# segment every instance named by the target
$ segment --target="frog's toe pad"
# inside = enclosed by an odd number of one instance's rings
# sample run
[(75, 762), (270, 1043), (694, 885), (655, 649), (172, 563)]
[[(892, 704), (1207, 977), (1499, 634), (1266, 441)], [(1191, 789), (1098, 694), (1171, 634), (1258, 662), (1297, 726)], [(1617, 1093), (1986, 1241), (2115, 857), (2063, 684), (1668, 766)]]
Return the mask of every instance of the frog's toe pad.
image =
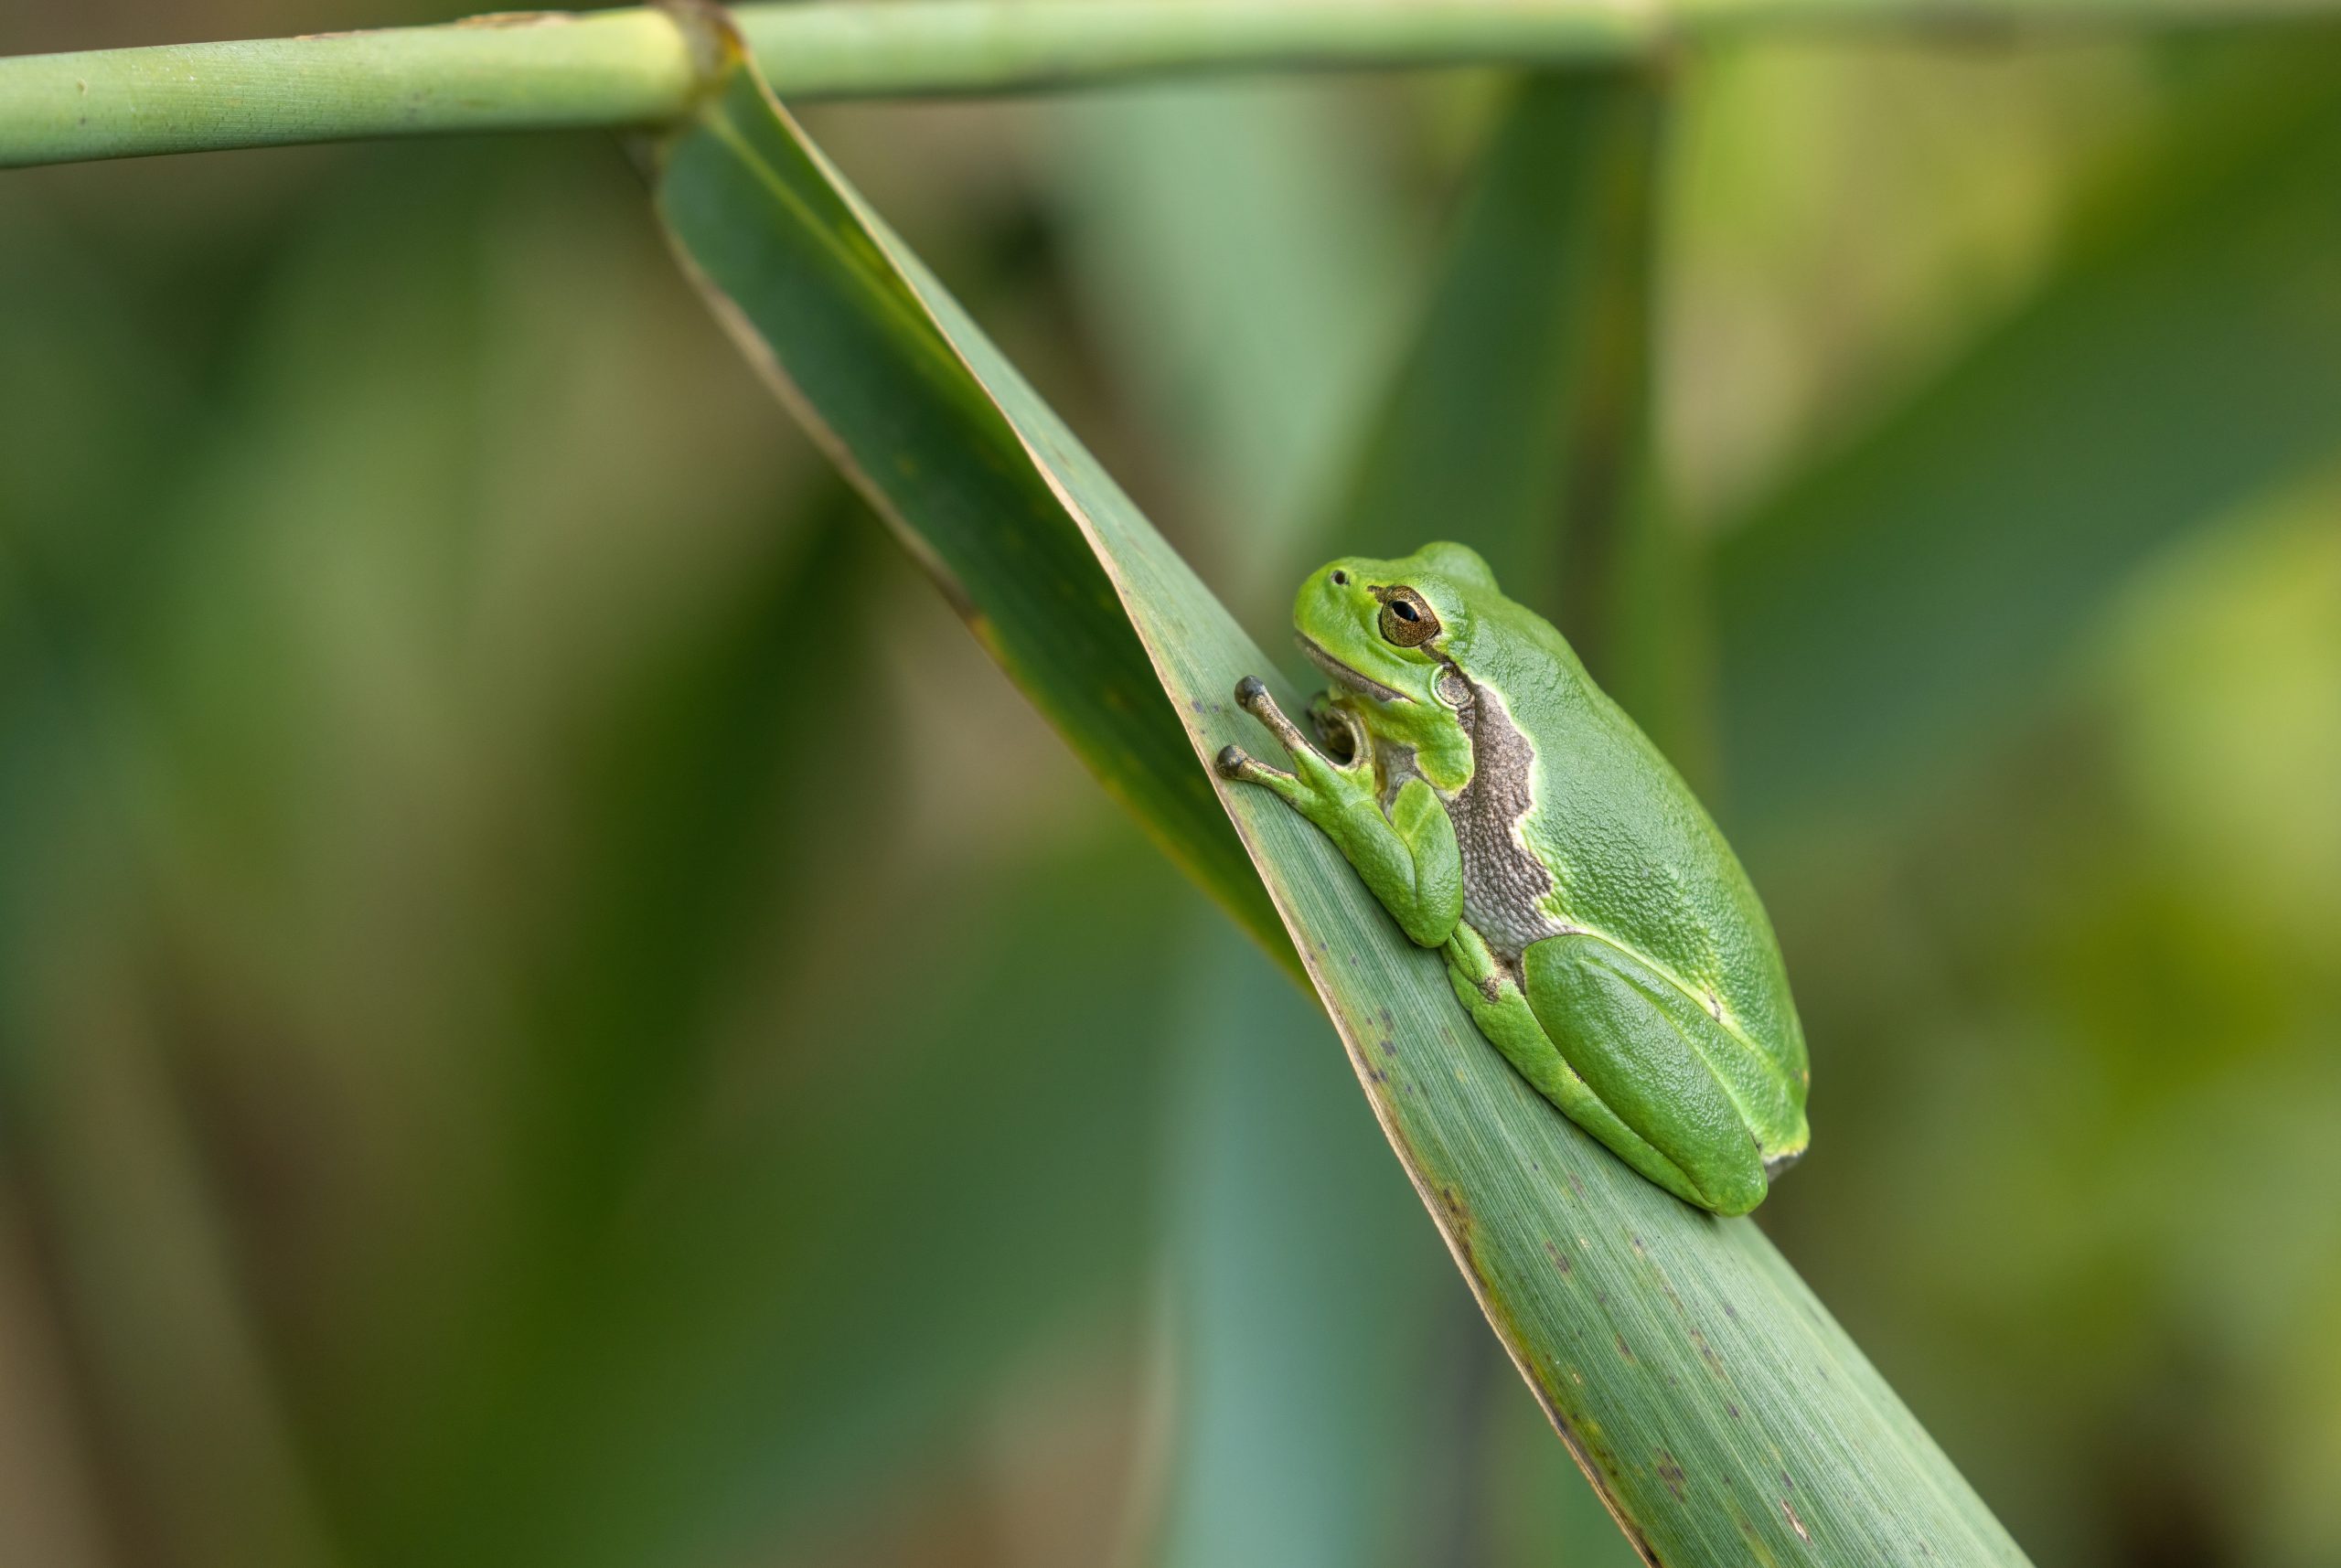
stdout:
[(1214, 769), (1224, 779), (1277, 787), (1293, 783), (1294, 774), (1262, 763), (1236, 746), (1230, 745), (1222, 749), (1214, 760)]

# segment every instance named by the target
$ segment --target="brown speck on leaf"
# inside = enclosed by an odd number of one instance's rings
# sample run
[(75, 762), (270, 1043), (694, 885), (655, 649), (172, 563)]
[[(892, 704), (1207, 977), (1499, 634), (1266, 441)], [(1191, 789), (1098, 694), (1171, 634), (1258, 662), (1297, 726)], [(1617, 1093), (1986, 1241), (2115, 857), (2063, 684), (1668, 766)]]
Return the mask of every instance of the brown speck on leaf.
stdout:
[(1678, 1461), (1663, 1448), (1658, 1450), (1656, 1474), (1674, 1498), (1679, 1501), (1684, 1499), (1686, 1494), (1686, 1477)]
[(1741, 1413), (1736, 1403), (1726, 1402), (1726, 1409), (1729, 1416), (1734, 1420), (1741, 1419)]
[(1395, 1056), (1395, 1049), (1394, 1041), (1388, 1039), (1384, 1039), (1378, 1042), (1380, 1048), (1384, 1054)]
[(1559, 1272), (1565, 1275), (1573, 1272), (1573, 1264), (1566, 1254), (1548, 1239), (1545, 1243), (1545, 1248)]
[(1621, 1358), (1630, 1362), (1633, 1362), (1637, 1360), (1620, 1333), (1613, 1335), (1615, 1346)]
[(1801, 1541), (1810, 1543), (1811, 1539), (1809, 1532), (1789, 1499), (1783, 1499), (1780, 1505), (1785, 1516)]

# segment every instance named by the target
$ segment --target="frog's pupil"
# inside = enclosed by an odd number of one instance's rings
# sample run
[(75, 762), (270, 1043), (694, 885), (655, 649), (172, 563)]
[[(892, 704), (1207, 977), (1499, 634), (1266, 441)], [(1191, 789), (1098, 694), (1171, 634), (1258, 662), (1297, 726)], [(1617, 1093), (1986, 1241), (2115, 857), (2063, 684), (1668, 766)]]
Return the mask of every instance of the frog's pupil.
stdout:
[(1393, 608), (1400, 617), (1409, 622), (1416, 622), (1419, 618), (1417, 613), (1411, 604), (1404, 601), (1394, 602)]
[(1336, 571), (1331, 575), (1331, 581), (1336, 585), (1347, 585), (1348, 580), (1345, 571)]

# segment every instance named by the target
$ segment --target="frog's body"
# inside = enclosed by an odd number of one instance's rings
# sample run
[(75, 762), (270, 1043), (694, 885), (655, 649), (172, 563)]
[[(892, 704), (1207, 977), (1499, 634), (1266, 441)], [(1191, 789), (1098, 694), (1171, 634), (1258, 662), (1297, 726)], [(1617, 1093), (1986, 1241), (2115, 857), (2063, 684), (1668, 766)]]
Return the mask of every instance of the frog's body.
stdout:
[(1805, 1046), (1770, 925), (1736, 857), (1673, 768), (1589, 677), (1556, 629), (1499, 592), (1483, 561), (1460, 546), (1436, 544), (1401, 560), (1340, 560), (1304, 584), (1294, 614), (1304, 649), (1335, 681), (1311, 711), (1331, 754), (1309, 744), (1253, 680), (1237, 696), (1293, 752), (1295, 773), (1267, 768), (1231, 747), (1220, 759), (1223, 773), (1270, 787), (1331, 836), (1414, 941), (1444, 950), (1458, 993), (1485, 1034), (1538, 1091), (1638, 1170), (1687, 1200), (1725, 1214), (1745, 1213), (1765, 1197), (1769, 1178), (1807, 1146)]

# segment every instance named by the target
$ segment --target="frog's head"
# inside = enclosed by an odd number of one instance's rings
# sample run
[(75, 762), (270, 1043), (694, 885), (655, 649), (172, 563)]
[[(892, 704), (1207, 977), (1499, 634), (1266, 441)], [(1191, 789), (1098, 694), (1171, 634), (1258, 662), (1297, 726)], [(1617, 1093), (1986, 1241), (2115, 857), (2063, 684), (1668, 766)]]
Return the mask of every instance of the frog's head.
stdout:
[(1478, 553), (1460, 544), (1436, 541), (1406, 557), (1391, 560), (1343, 557), (1319, 570), (1305, 581), (1295, 603), (1294, 621), (1303, 652), (1334, 681), (1339, 695), (1368, 699), (1352, 704), (1372, 726), (1408, 731), (1445, 718), (1459, 703), (1451, 650), (1469, 644), (1475, 605), (1497, 591), (1492, 573)]

